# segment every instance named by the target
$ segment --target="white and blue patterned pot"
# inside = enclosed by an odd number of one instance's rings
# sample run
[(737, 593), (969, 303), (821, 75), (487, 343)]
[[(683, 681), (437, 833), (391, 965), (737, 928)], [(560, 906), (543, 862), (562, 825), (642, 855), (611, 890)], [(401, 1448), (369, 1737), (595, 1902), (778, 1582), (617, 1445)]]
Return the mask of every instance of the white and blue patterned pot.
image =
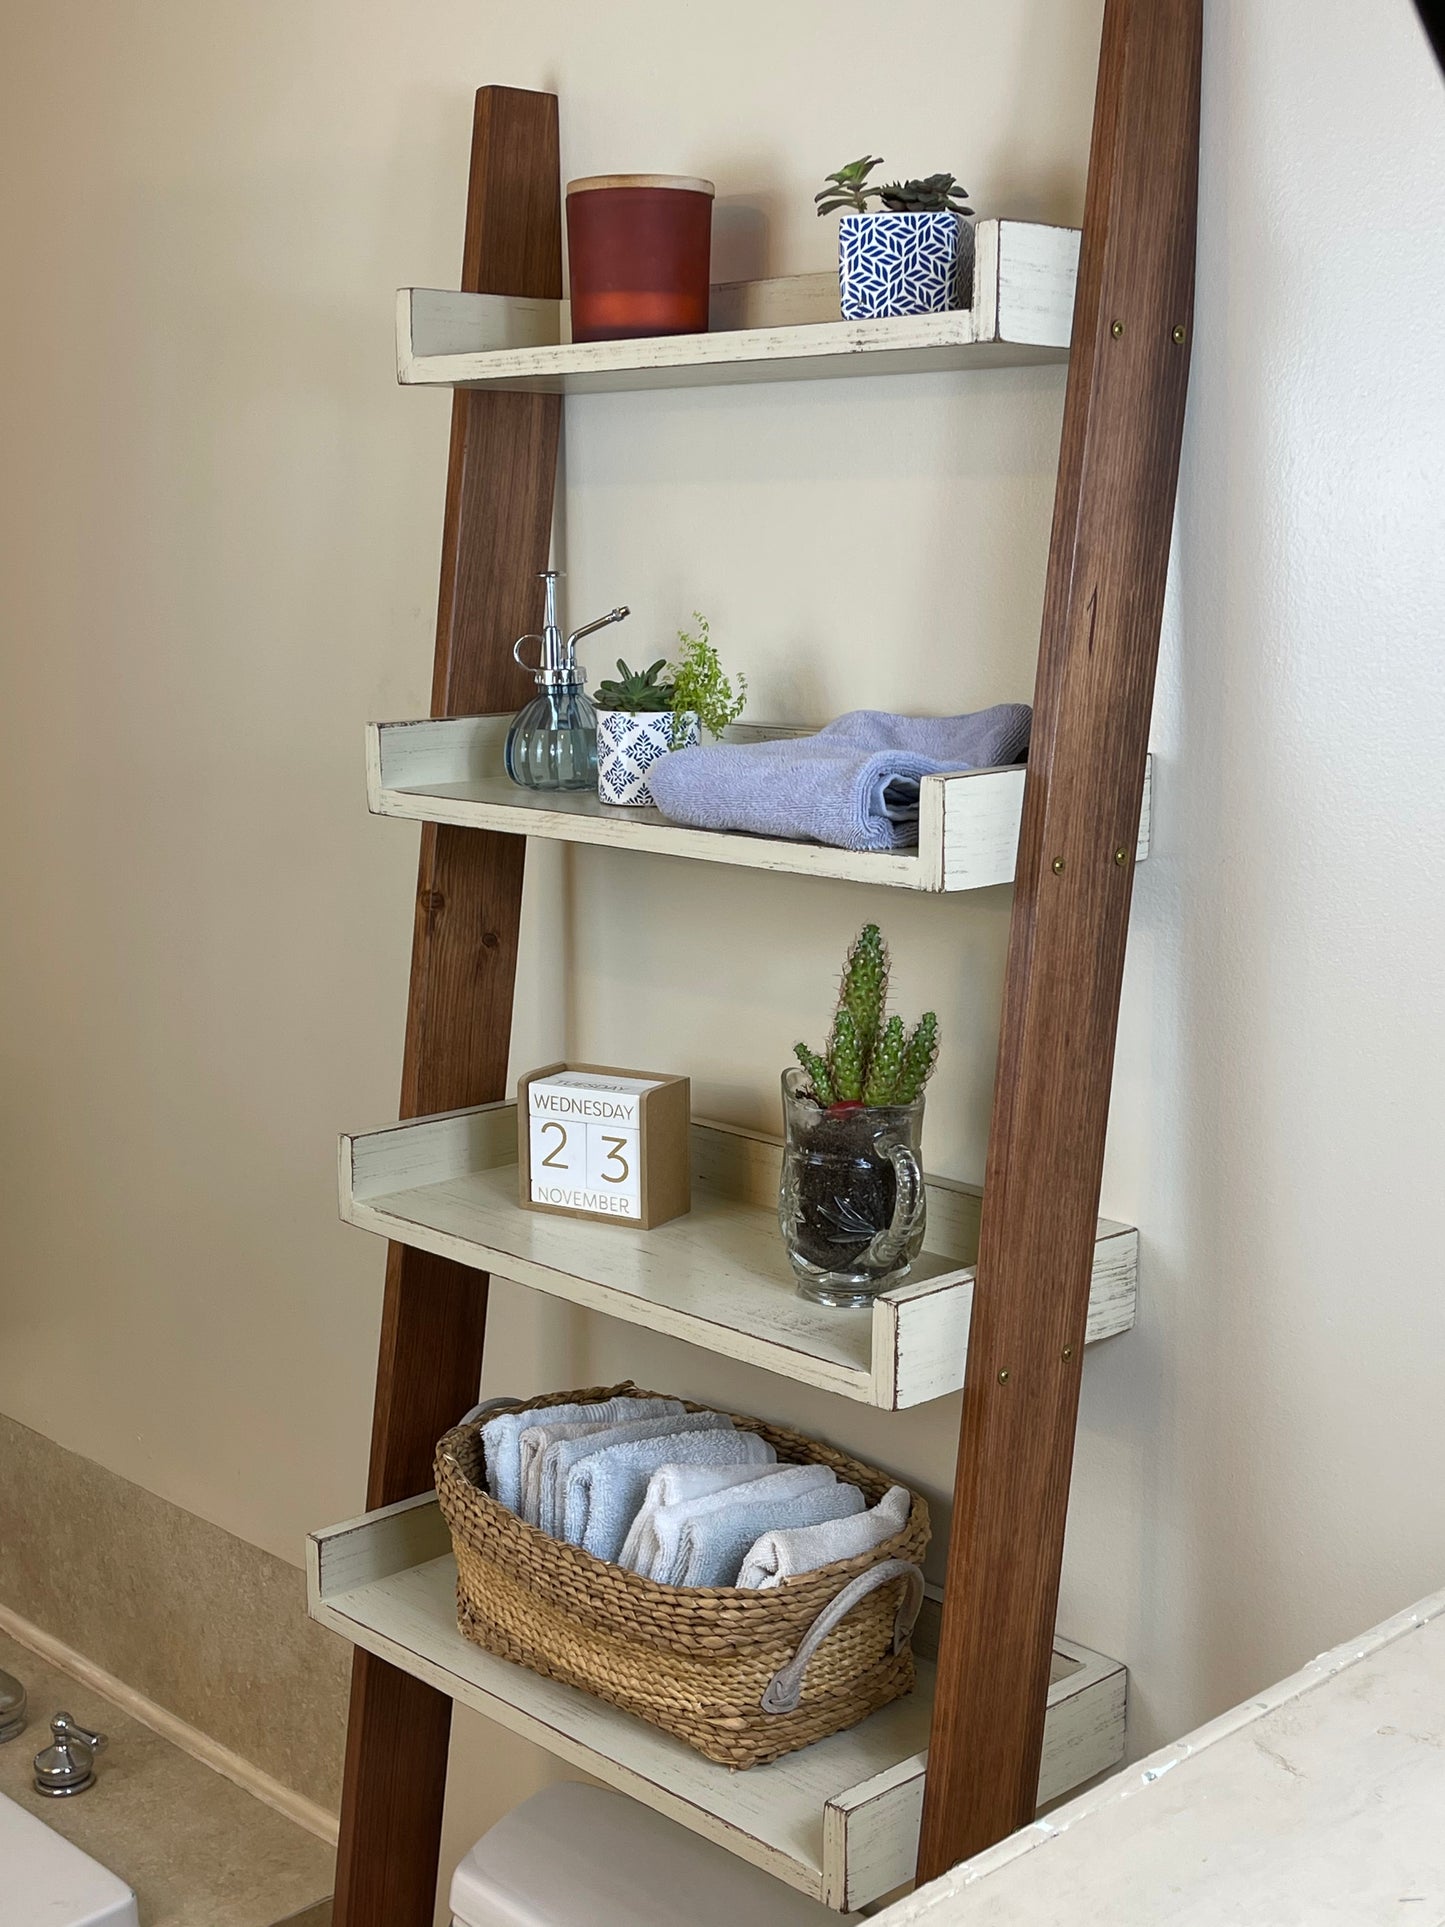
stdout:
[(974, 230), (966, 216), (946, 211), (842, 213), (839, 228), (839, 269), (841, 312), (844, 320), (921, 315), (966, 307), (972, 296)]
[[(654, 800), (645, 778), (653, 763), (673, 748), (674, 711), (634, 713), (598, 709), (597, 716), (597, 765), (599, 801), (609, 805), (654, 806)], [(690, 713), (685, 716), (678, 746), (695, 746), (701, 738), (697, 716)]]

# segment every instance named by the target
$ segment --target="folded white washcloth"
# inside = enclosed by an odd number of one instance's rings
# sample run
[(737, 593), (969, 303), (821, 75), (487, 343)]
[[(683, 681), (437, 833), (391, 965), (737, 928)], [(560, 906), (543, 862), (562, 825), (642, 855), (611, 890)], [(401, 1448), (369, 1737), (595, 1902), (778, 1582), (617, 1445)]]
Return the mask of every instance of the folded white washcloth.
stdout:
[(665, 1462), (674, 1466), (750, 1466), (762, 1471), (776, 1460), (775, 1450), (755, 1432), (737, 1430), (728, 1422), (716, 1429), (636, 1439), (591, 1452), (574, 1463), (565, 1479), (562, 1536), (601, 1559), (616, 1562), (653, 1473)]
[(521, 1499), (520, 1434), (525, 1429), (543, 1424), (595, 1421), (602, 1424), (615, 1423), (627, 1416), (646, 1417), (681, 1408), (675, 1400), (640, 1400), (621, 1397), (589, 1404), (565, 1403), (550, 1407), (503, 1411), (487, 1421), (481, 1429), (488, 1488), (493, 1498), (517, 1513)]
[(602, 1432), (619, 1423), (641, 1422), (660, 1417), (682, 1418), (686, 1411), (680, 1401), (672, 1399), (618, 1400), (608, 1402), (614, 1408), (605, 1418), (566, 1423), (546, 1422), (525, 1427), (519, 1434), (520, 1492), (518, 1511), (529, 1524), (538, 1525), (540, 1513), (542, 1462), (546, 1448), (553, 1443)]
[(731, 1421), (719, 1413), (668, 1415), (648, 1420), (624, 1422), (596, 1433), (554, 1442), (542, 1454), (537, 1526), (554, 1537), (564, 1538), (564, 1500), (567, 1477), (576, 1461), (613, 1444), (698, 1431), (731, 1430)]
[(693, 1465), (663, 1464), (650, 1478), (643, 1500), (616, 1561), (618, 1565), (648, 1577), (658, 1555), (654, 1519), (659, 1510), (764, 1476), (776, 1462), (771, 1447), (768, 1458), (760, 1462), (719, 1465)]
[(785, 1580), (838, 1561), (852, 1559), (877, 1548), (906, 1527), (911, 1507), (911, 1495), (907, 1489), (895, 1484), (874, 1507), (850, 1516), (805, 1526), (769, 1530), (760, 1536), (743, 1558), (735, 1584), (742, 1589), (769, 1589), (779, 1587)]
[(747, 1484), (660, 1510), (654, 1520), (659, 1556), (649, 1576), (674, 1586), (734, 1586), (742, 1557), (762, 1533), (772, 1528), (799, 1527), (863, 1510), (866, 1501), (857, 1487), (840, 1482), (827, 1467), (788, 1465)]

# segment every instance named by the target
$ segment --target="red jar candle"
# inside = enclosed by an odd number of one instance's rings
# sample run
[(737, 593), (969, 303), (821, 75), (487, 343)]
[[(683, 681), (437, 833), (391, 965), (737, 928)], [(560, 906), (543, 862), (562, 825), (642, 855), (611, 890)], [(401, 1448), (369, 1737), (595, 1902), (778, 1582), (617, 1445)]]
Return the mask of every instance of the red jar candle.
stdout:
[(697, 178), (660, 175), (613, 175), (572, 180), (566, 190), (572, 337), (575, 342), (705, 332), (709, 324), (709, 268), (713, 183)]

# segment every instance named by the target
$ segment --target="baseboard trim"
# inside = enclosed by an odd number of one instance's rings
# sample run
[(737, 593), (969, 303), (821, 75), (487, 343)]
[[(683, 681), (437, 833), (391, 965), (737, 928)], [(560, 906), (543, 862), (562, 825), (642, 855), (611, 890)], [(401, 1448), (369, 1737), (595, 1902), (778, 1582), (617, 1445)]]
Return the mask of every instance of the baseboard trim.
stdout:
[(0, 1629), (41, 1658), (118, 1705), (124, 1712), (334, 1848), (340, 1835), (337, 1816), (288, 1787), (70, 1648), (62, 1642), (0, 1603)]

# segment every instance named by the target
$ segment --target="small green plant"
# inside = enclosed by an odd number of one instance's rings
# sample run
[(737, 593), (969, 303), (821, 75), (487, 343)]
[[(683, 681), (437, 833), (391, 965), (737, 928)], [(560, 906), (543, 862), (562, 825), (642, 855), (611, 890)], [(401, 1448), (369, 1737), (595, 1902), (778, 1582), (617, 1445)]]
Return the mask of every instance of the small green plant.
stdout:
[(829, 174), (824, 188), (814, 199), (820, 216), (841, 208), (856, 212), (867, 212), (869, 200), (878, 200), (888, 211), (901, 212), (949, 211), (971, 217), (974, 211), (967, 203), (968, 193), (949, 172), (880, 186), (867, 184), (867, 177), (881, 162), (881, 157), (865, 157)]
[(665, 658), (660, 658), (644, 671), (634, 671), (621, 659), (617, 660), (618, 678), (602, 680), (597, 686), (596, 701), (600, 708), (634, 714), (664, 712), (675, 708), (675, 688), (672, 680), (658, 681), (668, 665)]
[(895, 212), (949, 211), (968, 216), (973, 215), (973, 209), (967, 205), (968, 191), (960, 186), (951, 173), (938, 173), (925, 178), (884, 185), (877, 192), (884, 207)]
[(747, 678), (739, 672), (735, 684), (724, 674), (716, 648), (710, 642), (708, 620), (698, 611), (693, 611), (698, 634), (678, 631), (680, 654), (671, 669), (674, 707), (680, 728), (689, 712), (697, 716), (700, 726), (716, 738), (744, 712), (747, 694)]
[(841, 207), (858, 212), (866, 212), (868, 198), (877, 194), (878, 188), (865, 186), (869, 173), (882, 164), (882, 158), (865, 156), (827, 176), (825, 187), (814, 197), (820, 217)]
[(821, 1106), (866, 1104), (872, 1106), (910, 1104), (919, 1096), (932, 1073), (938, 1050), (937, 1014), (926, 1011), (910, 1034), (898, 1016), (885, 1017), (889, 974), (888, 952), (877, 925), (869, 924), (862, 930), (848, 952), (828, 1046), (822, 1054), (799, 1042), (794, 1052), (810, 1083), (812, 1095)]

